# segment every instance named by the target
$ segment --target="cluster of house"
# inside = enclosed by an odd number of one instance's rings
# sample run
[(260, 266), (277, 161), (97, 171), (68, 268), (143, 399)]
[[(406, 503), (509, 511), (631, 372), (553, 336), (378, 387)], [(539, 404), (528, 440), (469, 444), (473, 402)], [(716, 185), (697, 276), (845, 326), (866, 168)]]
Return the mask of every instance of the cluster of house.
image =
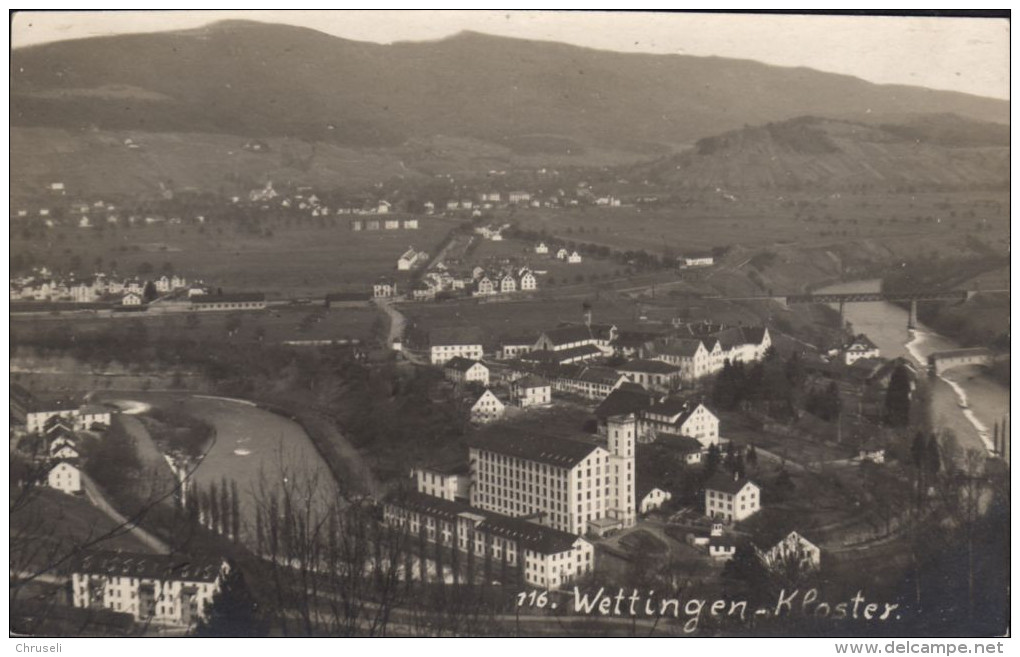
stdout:
[[(570, 252), (565, 248), (560, 248), (555, 252), (555, 257), (570, 264), (580, 264), (583, 260), (582, 256), (575, 250)], [(534, 253), (541, 255), (549, 255), (550, 249), (543, 241), (534, 246)]]
[(10, 385), (10, 418), (12, 431), (30, 434), (41, 434), (48, 419), (60, 417), (70, 422), (72, 430), (78, 431), (91, 429), (95, 426), (109, 426), (112, 415), (108, 407), (85, 403), (78, 399), (64, 397), (40, 398), (16, 383)]
[(30, 455), (46, 465), (46, 485), (67, 494), (78, 494), (82, 489), (82, 479), (78, 461), (80, 456), (77, 432), (89, 430), (102, 430), (110, 425), (113, 411), (109, 407), (81, 402), (77, 399), (62, 397), (44, 399), (33, 394), (22, 386), (12, 382), (10, 386), (10, 413), (11, 433), (16, 436), (34, 435), (42, 438), (41, 452)]
[[(525, 377), (541, 380), (550, 390), (599, 402), (609, 401), (615, 412), (638, 413), (640, 435), (656, 432), (701, 436), (701, 431), (718, 436), (718, 421), (703, 419), (707, 409), (686, 408), (683, 403), (668, 396), (679, 391), (685, 383), (720, 370), (726, 360), (748, 362), (761, 359), (772, 342), (766, 327), (681, 326), (668, 335), (621, 333), (615, 325), (591, 323), (589, 314), (584, 324), (567, 324), (541, 332), (538, 337), (530, 336), (502, 340), (491, 361), (483, 362), (483, 341), (478, 332), (470, 329), (438, 329), (429, 334), (429, 359), (432, 364), (444, 366), (453, 358), (458, 367), (469, 361), (478, 372), (484, 369), (484, 385), (488, 386), (495, 377), (508, 384)], [(504, 398), (487, 388), (477, 401), (470, 417), (477, 422), (501, 419), (515, 398), (512, 393)], [(599, 363), (614, 354), (630, 359), (611, 367)], [(683, 430), (675, 431), (668, 427), (680, 420)], [(703, 331), (711, 333), (698, 338), (686, 337)], [(689, 419), (700, 427), (696, 430), (685, 425)], [(456, 380), (456, 373), (447, 377)]]
[[(363, 214), (389, 214), (392, 207), (388, 201), (381, 200), (357, 207), (342, 207), (334, 210), (329, 207), (308, 187), (302, 187), (292, 194), (282, 195), (274, 189), (272, 181), (268, 181), (264, 187), (249, 191), (248, 201), (255, 203), (277, 202), (280, 207), (304, 211), (313, 217), (323, 217), (332, 215)], [(351, 223), (352, 230), (379, 230), (382, 225), (376, 220), (371, 220), (372, 225), (370, 228), (367, 221), (357, 220)], [(394, 220), (393, 225), (387, 222), (385, 229), (396, 229), (401, 227), (401, 222)], [(235, 204), (241, 202), (241, 197), (235, 196), (230, 199)], [(413, 226), (405, 224), (404, 228), (417, 228), (417, 220), (413, 220)]]
[(447, 211), (467, 210), (472, 211), (488, 210), (500, 207), (519, 206), (542, 207), (541, 201), (532, 198), (532, 193), (525, 191), (512, 191), (506, 194), (496, 191), (484, 191), (477, 194), (477, 200), (465, 198), (448, 200), (445, 205)]
[(191, 627), (207, 616), (209, 606), (229, 571), (226, 561), (180, 555), (157, 555), (119, 551), (86, 551), (79, 555), (70, 566), (70, 583), (73, 607), (85, 609), (108, 610), (131, 615), (135, 621), (146, 622), (172, 627)]
[(90, 303), (109, 298), (117, 299), (124, 305), (142, 305), (146, 285), (151, 282), (155, 291), (160, 294), (164, 294), (188, 287), (188, 282), (184, 277), (177, 275), (163, 275), (150, 281), (135, 277), (127, 278), (120, 278), (100, 272), (92, 276), (78, 279), (72, 275), (66, 278), (54, 276), (47, 268), (37, 268), (28, 275), (10, 278), (10, 301), (34, 301)]

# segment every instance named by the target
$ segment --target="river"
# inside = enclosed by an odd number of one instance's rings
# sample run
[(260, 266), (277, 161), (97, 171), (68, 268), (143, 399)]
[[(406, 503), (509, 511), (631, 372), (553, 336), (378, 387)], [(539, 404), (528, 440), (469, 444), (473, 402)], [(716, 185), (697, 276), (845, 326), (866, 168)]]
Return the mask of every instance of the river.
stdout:
[[(936, 427), (950, 429), (955, 433), (961, 448), (993, 449), (993, 424), (1002, 421), (1009, 409), (1009, 389), (986, 375), (980, 366), (951, 369), (932, 381), (932, 411)], [(907, 329), (908, 310), (884, 301), (864, 303), (849, 303), (845, 305), (845, 319), (850, 322), (855, 333), (864, 333), (877, 345), (885, 358), (904, 357), (916, 364), (921, 372), (927, 373), (927, 356), (934, 352), (961, 348), (959, 344), (921, 324), (913, 331)], [(814, 290), (815, 293), (879, 292), (881, 285), (879, 278), (842, 283)]]
[(97, 397), (122, 407), (129, 414), (144, 412), (150, 405), (171, 408), (209, 423), (215, 428), (215, 440), (191, 477), (197, 489), (208, 490), (212, 483), (219, 489), (223, 480), (236, 482), (242, 519), (242, 535), (246, 541), (253, 538), (256, 501), (270, 492), (280, 492), (285, 481), (304, 492), (308, 488), (313, 488), (317, 497), (332, 490), (332, 475), (302, 427), (296, 423), (245, 401), (182, 393), (156, 392), (102, 392)]

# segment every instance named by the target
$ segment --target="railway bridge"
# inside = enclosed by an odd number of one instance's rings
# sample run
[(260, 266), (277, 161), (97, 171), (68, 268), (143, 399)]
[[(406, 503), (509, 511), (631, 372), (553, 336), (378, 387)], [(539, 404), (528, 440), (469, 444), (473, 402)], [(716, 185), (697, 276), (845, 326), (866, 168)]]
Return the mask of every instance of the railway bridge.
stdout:
[(993, 293), (1009, 293), (1009, 289), (993, 289), (989, 290), (928, 290), (894, 293), (876, 292), (798, 294), (749, 296), (743, 297), (705, 297), (715, 299), (730, 301), (777, 300), (787, 305), (798, 304), (838, 304), (842, 324), (846, 303), (876, 302), (909, 302), (908, 329), (915, 329), (917, 325), (917, 303), (928, 301), (953, 301), (961, 303), (967, 301), (976, 294)]

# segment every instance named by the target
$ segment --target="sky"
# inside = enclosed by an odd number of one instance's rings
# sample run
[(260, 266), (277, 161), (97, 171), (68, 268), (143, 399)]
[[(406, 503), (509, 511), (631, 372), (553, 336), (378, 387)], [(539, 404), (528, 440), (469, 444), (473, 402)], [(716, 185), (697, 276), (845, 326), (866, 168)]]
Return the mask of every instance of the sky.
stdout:
[(15, 15), (11, 35), (13, 47), (86, 37), (195, 28), (223, 19), (244, 19), (303, 26), (348, 39), (385, 43), (439, 39), (466, 30), (514, 37), (555, 41), (601, 49), (628, 52), (667, 53), (749, 59), (781, 66), (804, 66), (824, 71), (847, 74), (880, 84), (908, 84), (1009, 99), (1009, 23), (1006, 19), (909, 17), (717, 14), (577, 11), (308, 11), (193, 11), (147, 12), (29, 12)]

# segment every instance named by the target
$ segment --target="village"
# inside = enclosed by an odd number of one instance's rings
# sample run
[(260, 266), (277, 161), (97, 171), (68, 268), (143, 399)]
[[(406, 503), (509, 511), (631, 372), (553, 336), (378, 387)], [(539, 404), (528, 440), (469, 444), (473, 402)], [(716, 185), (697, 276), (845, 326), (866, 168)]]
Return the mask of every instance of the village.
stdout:
[[(636, 565), (676, 561), (685, 575), (712, 582), (743, 549), (765, 572), (819, 575), (852, 550), (888, 535), (900, 515), (858, 493), (857, 504), (820, 514), (791, 499), (792, 480), (823, 499), (833, 493), (818, 478), (829, 477), (855, 489), (860, 467), (894, 488), (896, 475), (882, 472), (890, 445), (879, 437), (884, 393), (897, 370), (916, 381), (919, 372), (903, 359), (886, 360), (866, 334), (848, 334), (842, 346), (826, 351), (795, 349), (796, 338), (762, 324), (726, 323), (675, 316), (668, 322), (599, 323), (585, 300), (581, 321), (532, 326), (531, 330), (495, 335), (473, 326), (408, 325), (404, 314), (430, 303), (455, 314), (462, 303), (527, 302), (541, 291), (555, 299), (560, 287), (609, 275), (607, 252), (521, 231), (507, 210), (573, 206), (620, 207), (617, 197), (556, 195), (542, 200), (527, 192), (480, 192), (474, 199), (421, 204), (420, 214), (398, 213), (388, 201), (332, 209), (311, 189), (282, 194), (270, 183), (247, 196), (225, 199), (228, 206), (250, 212), (282, 211), (320, 220), (331, 215), (355, 215), (340, 229), (363, 235), (397, 233), (409, 244), (384, 277), (323, 296), (322, 305), (330, 313), (375, 312), (389, 317), (390, 331), (375, 358), (439, 375), (429, 399), (459, 412), (470, 425), (464, 446), (439, 450), (441, 459), (414, 464), (409, 474), (412, 485), (394, 484), (376, 500), (383, 525), (421, 537), (434, 547), (505, 565), (527, 586), (556, 590), (593, 578), (610, 577), (626, 582)], [(268, 298), (264, 292), (229, 292), (165, 269), (125, 278), (104, 271), (85, 277), (37, 266), (10, 279), (12, 310), (27, 314), (72, 310), (163, 313), (222, 312), (234, 317), (278, 315), (283, 307), (309, 308), (310, 298)], [(41, 465), (46, 487), (109, 507), (82, 467), (79, 443), (103, 432), (119, 409), (60, 398), (49, 399), (12, 386), (12, 438), (23, 456)], [(112, 588), (98, 598), (76, 591), (73, 605), (103, 606), (172, 625), (191, 624), (217, 575), (211, 565), (189, 580), (140, 579), (142, 588), (192, 592), (175, 605), (154, 605), (150, 592), (126, 608)], [(765, 370), (779, 372), (805, 407), (788, 409), (804, 427), (794, 436), (773, 418), (775, 403), (791, 404), (753, 380)], [(99, 202), (69, 204), (66, 215), (80, 229), (92, 228), (102, 212), (111, 225), (121, 221), (113, 206)], [(668, 258), (677, 281), (718, 266), (713, 255), (693, 251)], [(410, 244), (429, 222), (445, 215), (451, 227), (432, 255)], [(132, 568), (110, 555), (83, 561), (71, 579), (84, 582), (102, 570)], [(178, 217), (131, 215), (127, 224), (176, 224)], [(283, 340), (288, 345), (322, 345), (352, 342), (344, 335), (320, 340)], [(437, 562), (434, 578), (463, 578), (453, 557), (449, 573)], [(216, 212), (206, 208), (192, 223), (205, 224)]]

